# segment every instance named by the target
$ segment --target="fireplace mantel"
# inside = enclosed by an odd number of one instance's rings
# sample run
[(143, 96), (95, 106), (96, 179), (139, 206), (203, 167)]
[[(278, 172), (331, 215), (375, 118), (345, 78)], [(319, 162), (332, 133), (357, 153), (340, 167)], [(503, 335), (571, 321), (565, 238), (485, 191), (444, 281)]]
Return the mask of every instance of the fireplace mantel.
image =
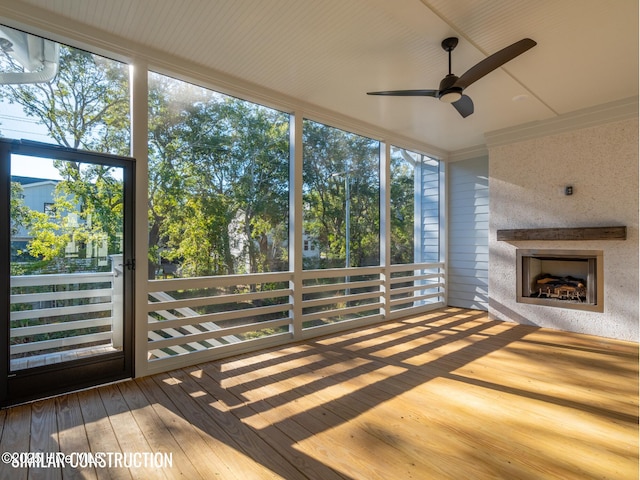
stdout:
[(504, 241), (548, 240), (626, 240), (626, 226), (610, 226), (608, 227), (589, 227), (567, 228), (545, 228), (523, 229), (497, 230), (497, 241)]

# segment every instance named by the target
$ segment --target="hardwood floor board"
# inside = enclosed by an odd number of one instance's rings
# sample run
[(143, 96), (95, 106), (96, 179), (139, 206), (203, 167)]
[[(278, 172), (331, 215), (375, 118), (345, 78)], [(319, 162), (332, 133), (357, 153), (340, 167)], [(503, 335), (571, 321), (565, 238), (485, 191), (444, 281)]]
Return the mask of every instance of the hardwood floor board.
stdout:
[[(0, 441), (2, 453), (7, 452), (12, 454), (16, 454), (29, 452), (29, 444), (31, 424), (31, 405), (21, 405), (10, 409), (6, 412), (2, 434)], [(28, 468), (24, 467), (17, 468), (4, 461), (0, 463), (0, 479), (22, 480), (28, 478)]]
[[(50, 456), (55, 455), (58, 451), (58, 431), (55, 407), (55, 403), (50, 401), (38, 401), (31, 404), (31, 430), (29, 452), (41, 452)], [(62, 478), (62, 469), (53, 458), (51, 462), (46, 462), (53, 466), (41, 467), (29, 467), (29, 477), (47, 480), (58, 480)]]
[(158, 418), (162, 420), (164, 429), (168, 430), (175, 440), (187, 455), (191, 464), (197, 471), (200, 476), (193, 478), (212, 479), (226, 479), (243, 480), (239, 472), (233, 473), (218, 455), (213, 446), (197, 427), (192, 424), (182, 415), (178, 411), (175, 405), (157, 384), (151, 376), (135, 380), (135, 382), (148, 400)]
[[(592, 385), (595, 380), (592, 376), (585, 384), (587, 372), (560, 368), (528, 368), (524, 365), (520, 368), (513, 371), (493, 367), (489, 364), (484, 365), (479, 362), (460, 367), (455, 372), (460, 378), (467, 378), (467, 382), (486, 387), (522, 395), (529, 394), (545, 401), (581, 409), (585, 408), (614, 419), (633, 421), (638, 421), (638, 403), (629, 399), (628, 391), (618, 383), (612, 385), (608, 382), (601, 382), (602, 389), (594, 390)], [(519, 362), (511, 362), (514, 366), (518, 366)]]
[(182, 478), (191, 479), (197, 479), (201, 476), (186, 454), (147, 399), (136, 382), (122, 382), (118, 385), (135, 421), (139, 426), (149, 446), (151, 452), (171, 454), (172, 466), (163, 468), (167, 478), (174, 479)]
[[(349, 422), (349, 439), (359, 439), (368, 448), (358, 454), (361, 462), (365, 459), (371, 465), (382, 471), (386, 468), (391, 467), (393, 472), (405, 469), (408, 476), (412, 470), (426, 472), (426, 468), (421, 468), (422, 459), (421, 454), (399, 450), (394, 442), (384, 444), (385, 439), (374, 435), (368, 425), (359, 421), (360, 416), (366, 412), (361, 402), (344, 403), (341, 399), (356, 395), (360, 398), (366, 398), (344, 382), (340, 382), (324, 376), (322, 372), (309, 372), (310, 375), (318, 376), (318, 385), (302, 384), (295, 378), (287, 379), (287, 371), (277, 375), (285, 378), (268, 378), (277, 385), (287, 389), (281, 393), (279, 399), (283, 397), (290, 401), (278, 404), (277, 410), (289, 410), (294, 420), (300, 413), (300, 409), (305, 408), (304, 414), (305, 420), (318, 410), (321, 421), (319, 426), (315, 424), (316, 435), (327, 435), (326, 431), (331, 431), (333, 436), (340, 426)], [(380, 457), (372, 456), (372, 444), (385, 453)], [(382, 367), (392, 375), (397, 374), (397, 369), (387, 366)], [(379, 373), (363, 369), (362, 376), (368, 376)], [(370, 381), (364, 380), (364, 384), (370, 385)], [(380, 458), (384, 458), (384, 465), (380, 463)], [(274, 399), (276, 395), (271, 395), (269, 399)], [(352, 440), (350, 448), (355, 448)], [(385, 475), (393, 475), (390, 470)], [(322, 409), (317, 406), (322, 404)], [(291, 407), (294, 402), (295, 406)], [(356, 408), (352, 407), (357, 404)]]
[[(55, 398), (55, 403), (58, 425), (58, 435), (59, 451), (68, 455), (86, 453), (91, 452), (91, 448), (88, 440), (83, 417), (82, 418), (77, 394), (61, 395)], [(96, 468), (92, 465), (80, 466), (75, 466), (65, 463), (63, 470), (63, 479), (93, 480), (97, 478)]]
[[(115, 452), (122, 452), (118, 443), (117, 438), (110, 421), (100, 396), (99, 389), (81, 391), (77, 393), (81, 413), (84, 419), (86, 428), (86, 432), (92, 452), (102, 452), (106, 453)], [(105, 468), (96, 468), (96, 472), (99, 479), (105, 478), (118, 479), (131, 479), (132, 477), (128, 469), (120, 468), (113, 466), (108, 466)]]
[[(316, 393), (316, 389), (306, 386), (296, 389), (296, 378), (290, 380), (291, 386), (281, 382), (280, 386), (287, 387), (277, 396), (269, 396), (266, 401), (271, 402), (278, 398), (277, 411), (286, 419), (297, 422), (313, 433), (313, 442), (303, 439), (298, 440), (301, 449), (312, 457), (332, 468), (347, 475), (354, 471), (358, 472), (360, 478), (389, 478), (390, 471), (409, 479), (416, 468), (408, 458), (397, 451), (389, 451), (384, 458), (384, 465), (379, 460), (380, 456), (372, 460), (371, 453), (373, 445), (378, 443), (377, 439), (368, 432), (353, 424), (342, 426), (344, 419), (334, 412), (333, 404), (323, 403)], [(326, 447), (322, 450), (325, 455), (321, 455), (312, 447), (319, 441), (325, 445), (332, 445), (328, 453)], [(264, 377), (265, 382), (270, 381)]]
[(238, 449), (231, 435), (211, 419), (200, 407), (188, 393), (183, 390), (175, 379), (168, 374), (161, 374), (154, 377), (155, 382), (172, 401), (175, 407), (175, 412), (183, 416), (190, 424), (195, 426), (197, 431), (205, 442), (215, 451), (217, 456), (228, 469), (233, 472), (242, 472), (242, 478), (247, 479), (282, 478), (244, 454)]
[(311, 345), (299, 344), (295, 344), (286, 346), (280, 349), (276, 348), (266, 350), (262, 352), (257, 352), (254, 356), (248, 355), (244, 355), (227, 359), (219, 364), (221, 372), (225, 374), (227, 378), (234, 378), (239, 377), (244, 373), (260, 368), (264, 368), (270, 365), (284, 365), (288, 360), (303, 359), (314, 349)]
[[(342, 421), (329, 408), (325, 408), (322, 403), (312, 398), (307, 398), (290, 392), (295, 389), (289, 386), (279, 395), (270, 395), (266, 397), (266, 402), (278, 402), (278, 408), (273, 409), (282, 416), (277, 426), (281, 427), (281, 422), (285, 419), (297, 422), (303, 426), (305, 432), (312, 432), (312, 439), (319, 438), (318, 433), (329, 431)], [(324, 445), (330, 445), (328, 457), (321, 457), (322, 462), (344, 474), (348, 475), (355, 467), (364, 473), (362, 478), (382, 478), (377, 463), (369, 464), (364, 460), (367, 458), (366, 451), (353, 442), (353, 438), (367, 436), (366, 432), (358, 431), (342, 434), (337, 438), (331, 438), (330, 442), (323, 441)], [(395, 458), (391, 457), (385, 459), (388, 465), (399, 467)], [(267, 384), (271, 381), (271, 377), (264, 376), (256, 380)], [(315, 445), (313, 440), (310, 445)], [(295, 379), (291, 380), (295, 384)], [(323, 450), (327, 450), (326, 446)]]
[[(321, 395), (320, 401), (326, 404), (331, 402), (331, 410), (348, 422), (356, 425), (375, 436), (390, 447), (402, 450), (404, 454), (414, 457), (416, 462), (422, 461), (429, 456), (425, 446), (429, 445), (435, 439), (434, 446), (445, 444), (452, 432), (447, 432), (442, 439), (434, 436), (433, 431), (429, 431), (428, 422), (423, 425), (426, 436), (420, 435), (421, 430), (416, 430), (416, 425), (412, 424), (402, 413), (407, 411), (406, 405), (400, 405), (403, 393), (406, 389), (406, 385), (396, 384), (396, 389), (390, 399), (388, 392), (381, 391), (382, 395), (372, 395), (375, 391), (369, 388), (366, 395), (360, 394), (359, 389), (365, 388), (370, 385), (366, 378), (351, 377), (337, 373), (336, 381), (343, 385), (348, 385), (354, 394), (332, 398)], [(456, 464), (458, 460), (455, 456), (444, 462), (440, 469), (449, 464)], [(438, 450), (438, 459), (442, 460), (452, 456), (444, 454)], [(341, 363), (333, 363), (334, 369), (343, 372)], [(437, 464), (430, 463), (428, 468), (422, 472), (436, 468)], [(399, 372), (390, 370), (391, 378)], [(399, 415), (394, 424), (388, 421)], [(375, 456), (370, 461), (374, 463), (379, 459)], [(448, 466), (449, 475), (455, 475)], [(391, 370), (391, 367), (382, 366), (383, 369)], [(430, 408), (427, 401), (424, 408)], [(381, 381), (384, 385), (388, 387), (387, 383)], [(365, 403), (367, 408), (362, 408)]]
[[(434, 447), (438, 445), (447, 445), (447, 438), (464, 438), (463, 432), (466, 425), (471, 425), (476, 421), (476, 411), (483, 411), (477, 401), (472, 403), (472, 397), (467, 393), (459, 392), (464, 394), (465, 402), (473, 404), (459, 421), (455, 421), (456, 415), (451, 412), (441, 412), (423, 421), (423, 426), (426, 436), (421, 436), (422, 429), (413, 427), (403, 430), (402, 426), (408, 416), (402, 415), (394, 420), (394, 412), (411, 412), (410, 417), (414, 419), (419, 418), (426, 412), (430, 410), (429, 406), (433, 404), (440, 405), (447, 402), (448, 398), (461, 397), (458, 393), (434, 399), (435, 403), (429, 400), (428, 392), (423, 387), (418, 390), (412, 390), (404, 394), (400, 393), (387, 402), (374, 406), (376, 412), (370, 423), (375, 430), (391, 439), (408, 439), (413, 438), (420, 441), (407, 448), (414, 449), (423, 458), (429, 457), (428, 452), (433, 448), (438, 452), (437, 459), (441, 460), (448, 457)], [(469, 434), (469, 445), (473, 445), (477, 441), (484, 441), (495, 446), (500, 444), (501, 438), (511, 438), (514, 432), (510, 431), (510, 435), (506, 437), (502, 431), (498, 438), (479, 438), (477, 433)], [(454, 464), (461, 460), (454, 457), (444, 462)], [(513, 461), (510, 457), (506, 457), (503, 468)], [(564, 439), (556, 446), (566, 449)], [(495, 404), (494, 399), (490, 398), (486, 400), (490, 406)], [(442, 389), (442, 380), (438, 379), (438, 389)], [(367, 399), (369, 395), (359, 395), (358, 399)], [(455, 452), (456, 448), (447, 448), (447, 452)], [(366, 418), (370, 415), (368, 411), (360, 418)], [(500, 421), (502, 412), (498, 411), (497, 416)], [(446, 434), (437, 436), (442, 429)], [(442, 424), (441, 419), (446, 419), (446, 424)], [(493, 455), (493, 461), (500, 457)], [(387, 419), (383, 422), (379, 422), (380, 418)], [(580, 475), (567, 478), (580, 478)], [(417, 405), (424, 408), (416, 410)], [(401, 402), (404, 397), (409, 401)], [(527, 432), (529, 425), (522, 432)], [(458, 418), (461, 413), (456, 411)], [(440, 424), (442, 427), (434, 428)], [(433, 444), (433, 439), (438, 440)], [(537, 475), (545, 472), (538, 472)]]
[[(99, 393), (103, 404), (119, 446), (120, 451), (129, 456), (137, 454), (143, 455), (153, 453), (142, 431), (141, 431), (119, 389), (114, 383), (100, 388)], [(165, 479), (167, 478), (162, 468), (156, 467), (152, 464), (148, 466), (141, 457), (137, 460), (138, 464), (129, 469), (131, 476), (135, 479), (149, 480), (154, 479)]]
[[(212, 394), (218, 400), (215, 404), (220, 410), (233, 415), (248, 425), (262, 438), (269, 443), (298, 468), (305, 478), (321, 480), (341, 480), (345, 478), (323, 464), (312, 460), (307, 455), (296, 448), (297, 439), (310, 437), (314, 434), (296, 422), (281, 418), (274, 409), (270, 407), (264, 399), (249, 403), (240, 403), (230, 390), (220, 387), (219, 381), (216, 377), (216, 369), (208, 368), (210, 364), (190, 368), (188, 371), (204, 389)], [(275, 428), (277, 423), (280, 428)]]
[(192, 394), (192, 398), (202, 409), (229, 437), (231, 446), (283, 478), (295, 478), (300, 476), (300, 471), (281, 455), (278, 449), (266, 442), (245, 424), (233, 415), (229, 415), (225, 410), (214, 406), (216, 399), (211, 392), (202, 389), (200, 385), (193, 377), (183, 370), (176, 370), (170, 374), (180, 382), (180, 387), (184, 389), (185, 393)]
[[(238, 356), (0, 411), (0, 450), (27, 451), (34, 448), (55, 451), (156, 451), (173, 453), (174, 468), (161, 472), (167, 478), (244, 480), (270, 478), (328, 480), (412, 479), (447, 480), (471, 479), (526, 480), (638, 480), (638, 344), (490, 320), (484, 312), (445, 307), (434, 312), (324, 337)], [(62, 478), (147, 478), (146, 472), (124, 469), (96, 470), (62, 471)], [(0, 463), (0, 479), (39, 478), (36, 471), (16, 470)]]

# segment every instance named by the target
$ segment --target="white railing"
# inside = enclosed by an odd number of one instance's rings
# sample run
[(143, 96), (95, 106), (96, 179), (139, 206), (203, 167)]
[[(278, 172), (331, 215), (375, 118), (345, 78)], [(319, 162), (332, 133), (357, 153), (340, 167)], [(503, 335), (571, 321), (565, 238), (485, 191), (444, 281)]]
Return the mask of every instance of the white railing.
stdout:
[[(281, 343), (407, 315), (445, 302), (445, 272), (443, 262), (418, 264), (341, 269), (307, 270), (294, 278), (293, 272), (287, 272), (176, 279), (154, 280), (148, 282), (147, 320), (147, 357), (150, 364), (186, 356), (182, 364), (210, 357), (212, 350), (227, 353), (252, 350), (271, 344)], [(45, 352), (77, 350), (92, 345), (108, 345), (114, 348), (122, 347), (122, 276), (119, 267), (110, 272), (74, 274), (20, 276), (11, 277), (11, 357), (31, 357)], [(301, 289), (300, 319), (294, 322), (294, 288)], [(122, 260), (114, 259), (112, 264), (119, 265)]]
[(237, 275), (150, 281), (148, 295), (148, 360), (153, 361), (178, 355), (186, 355), (249, 341), (290, 335), (292, 325), (291, 304), (292, 290), (290, 284), (293, 274), (286, 272), (249, 275)]
[(390, 294), (390, 310), (397, 311), (445, 301), (445, 263), (425, 263), (423, 264), (397, 265), (389, 266), (389, 277), (388, 281)]
[(365, 317), (372, 321), (384, 319), (383, 313), (384, 299), (381, 294), (383, 284), (381, 267), (365, 267), (361, 268), (313, 270), (304, 271), (302, 275), (303, 284), (302, 289), (303, 298), (302, 307), (302, 329), (309, 329)]
[[(12, 276), (10, 280), (11, 293), (10, 298), (11, 307), (10, 318), (10, 354), (13, 364), (20, 364), (22, 359), (81, 349), (91, 346), (107, 345), (116, 349), (122, 346), (122, 293), (122, 275), (115, 269), (110, 272), (92, 273)], [(112, 264), (119, 263), (115, 259)]]
[[(295, 277), (292, 272), (287, 272), (160, 280), (148, 281), (148, 360), (152, 371), (161, 371), (163, 361), (174, 367), (230, 353), (253, 350), (267, 345), (320, 335), (338, 329), (344, 329), (410, 314), (444, 304), (445, 300), (445, 263), (423, 263), (385, 267), (371, 267), (340, 269), (308, 270)], [(294, 308), (293, 301), (295, 288), (301, 288), (301, 318), (294, 322)]]

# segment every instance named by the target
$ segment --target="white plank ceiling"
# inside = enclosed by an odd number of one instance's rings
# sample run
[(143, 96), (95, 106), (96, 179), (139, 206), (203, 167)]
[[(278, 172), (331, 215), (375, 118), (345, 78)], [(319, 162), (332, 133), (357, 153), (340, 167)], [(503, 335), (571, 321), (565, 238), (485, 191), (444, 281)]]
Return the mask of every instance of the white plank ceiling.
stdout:
[[(13, 25), (35, 18), (42, 25), (61, 25), (70, 31), (77, 25), (94, 32), (96, 38), (116, 39), (133, 54), (164, 53), (225, 75), (369, 124), (452, 153), (483, 144), (485, 133), (531, 122), (548, 120), (570, 112), (638, 96), (638, 0), (211, 0), (0, 0), (0, 18)], [(439, 44), (447, 36), (458, 36), (461, 41), (453, 53), (453, 72), (459, 75), (492, 53), (524, 37), (533, 38), (539, 45), (473, 84), (465, 91), (475, 102), (475, 114), (463, 119), (451, 106), (430, 98), (372, 97), (364, 93), (375, 90), (436, 88), (447, 71), (447, 55)]]

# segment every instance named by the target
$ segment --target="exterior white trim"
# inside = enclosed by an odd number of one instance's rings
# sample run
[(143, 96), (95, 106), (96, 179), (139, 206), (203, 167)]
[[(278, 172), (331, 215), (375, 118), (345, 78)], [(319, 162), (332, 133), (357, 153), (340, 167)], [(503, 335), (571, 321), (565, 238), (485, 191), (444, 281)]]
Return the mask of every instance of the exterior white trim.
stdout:
[(491, 148), (530, 139), (548, 136), (603, 124), (625, 120), (638, 118), (639, 108), (638, 109), (639, 96), (628, 98), (564, 114), (552, 119), (536, 122), (531, 122), (510, 128), (485, 133), (487, 148)]

